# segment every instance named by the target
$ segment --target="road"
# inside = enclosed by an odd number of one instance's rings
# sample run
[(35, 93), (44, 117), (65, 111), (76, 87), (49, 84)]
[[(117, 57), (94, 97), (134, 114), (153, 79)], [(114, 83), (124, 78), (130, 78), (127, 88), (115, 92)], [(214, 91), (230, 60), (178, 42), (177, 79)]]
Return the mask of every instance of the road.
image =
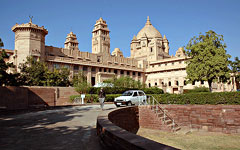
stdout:
[[(81, 106), (65, 107), (57, 109), (34, 112), (8, 116), (0, 116), (0, 149), (3, 150), (54, 150), (76, 150), (74, 149), (83, 150), (101, 150), (101, 147), (99, 143), (98, 138), (96, 135), (96, 121), (98, 114), (103, 111), (99, 107), (99, 105), (90, 105), (86, 106)], [(103, 107), (108, 110), (115, 108), (114, 104), (108, 104)]]

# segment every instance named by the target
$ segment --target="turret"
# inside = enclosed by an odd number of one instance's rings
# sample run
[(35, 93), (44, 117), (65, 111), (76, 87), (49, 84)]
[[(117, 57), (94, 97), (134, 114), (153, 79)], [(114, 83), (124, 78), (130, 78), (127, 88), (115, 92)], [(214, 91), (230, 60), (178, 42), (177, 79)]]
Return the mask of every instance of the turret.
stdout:
[(79, 44), (77, 40), (77, 38), (75, 34), (72, 33), (74, 32), (71, 32), (67, 35), (66, 40), (64, 46), (66, 49), (78, 49), (78, 44)]
[(169, 43), (166, 37), (166, 36), (165, 34), (163, 40), (164, 52), (168, 54), (169, 54)]
[(17, 59), (16, 58), (16, 63), (15, 65), (19, 66), (19, 64), (24, 63), (27, 57), (31, 56), (36, 59), (40, 59), (40, 60), (44, 61), (45, 57), (45, 37), (48, 33), (48, 31), (43, 27), (45, 26), (40, 27), (37, 25), (32, 23), (32, 17), (30, 17), (30, 19), (29, 23), (23, 24), (16, 24), (12, 27), (12, 31), (15, 32), (15, 51)]
[(109, 54), (110, 56), (110, 41), (109, 32), (110, 32), (106, 23), (106, 21), (104, 21), (100, 16), (100, 19), (96, 21), (96, 23), (92, 32), (92, 53), (98, 54), (99, 53)]

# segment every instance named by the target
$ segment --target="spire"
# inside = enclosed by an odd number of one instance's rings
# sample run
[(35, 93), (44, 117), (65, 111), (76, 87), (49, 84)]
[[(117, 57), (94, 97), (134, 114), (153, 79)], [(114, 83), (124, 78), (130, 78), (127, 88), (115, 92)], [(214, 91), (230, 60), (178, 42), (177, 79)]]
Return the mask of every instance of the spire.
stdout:
[(167, 40), (166, 36), (165, 34), (163, 39), (166, 40)]
[(135, 34), (132, 40), (134, 40), (134, 41), (138, 39), (136, 37)]
[(32, 23), (32, 18), (34, 17), (29, 15), (30, 20), (29, 23)]
[(147, 16), (147, 20), (146, 25), (152, 25), (150, 21), (149, 16)]

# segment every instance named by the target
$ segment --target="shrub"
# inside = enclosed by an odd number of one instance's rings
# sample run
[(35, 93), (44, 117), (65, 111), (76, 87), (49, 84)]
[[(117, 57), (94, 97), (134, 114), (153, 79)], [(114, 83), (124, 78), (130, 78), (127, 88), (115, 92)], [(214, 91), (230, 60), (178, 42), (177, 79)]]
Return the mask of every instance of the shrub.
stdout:
[(201, 93), (197, 93), (179, 94), (165, 94), (153, 95), (156, 99), (158, 101), (162, 104), (213, 104), (211, 105), (224, 104), (239, 105), (240, 103), (240, 92), (223, 92), (217, 93), (203, 92), (199, 92)]
[[(98, 99), (98, 95), (96, 94), (86, 94), (85, 97), (85, 102), (90, 102), (88, 103), (95, 102), (99, 102)], [(121, 96), (121, 94), (107, 94), (106, 97), (105, 102), (113, 102), (115, 97)], [(77, 97), (81, 97), (81, 95), (74, 95), (70, 96), (70, 101), (73, 102), (73, 100)]]
[(164, 93), (162, 89), (160, 89), (157, 87), (151, 87), (149, 88), (143, 88), (142, 90), (147, 94), (163, 94)]
[(195, 87), (194, 89), (188, 90), (184, 90), (184, 93), (193, 93), (206, 92), (210, 92), (209, 89), (210, 88), (202, 87)]

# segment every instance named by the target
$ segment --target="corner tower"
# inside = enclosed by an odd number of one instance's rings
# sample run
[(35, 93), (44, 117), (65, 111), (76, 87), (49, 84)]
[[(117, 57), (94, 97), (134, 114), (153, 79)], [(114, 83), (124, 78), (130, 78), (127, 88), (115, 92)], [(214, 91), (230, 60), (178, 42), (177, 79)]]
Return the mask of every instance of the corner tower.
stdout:
[(48, 31), (43, 27), (45, 26), (40, 27), (37, 25), (32, 23), (32, 18), (31, 16), (29, 23), (23, 24), (16, 24), (12, 27), (12, 31), (15, 32), (15, 47), (16, 63), (15, 65), (19, 66), (19, 64), (24, 63), (24, 62), (28, 56), (32, 56), (36, 59), (40, 59), (40, 60), (44, 61), (45, 57), (45, 37), (48, 33)]
[(66, 40), (64, 44), (64, 48), (69, 49), (78, 49), (78, 44), (80, 43), (78, 43), (76, 35), (72, 32), (71, 32), (67, 35)]
[(109, 54), (110, 56), (110, 39), (109, 32), (110, 32), (106, 23), (106, 21), (104, 21), (100, 16), (100, 19), (96, 21), (96, 25), (95, 23), (94, 28), (92, 32), (92, 53), (98, 54), (99, 53)]

